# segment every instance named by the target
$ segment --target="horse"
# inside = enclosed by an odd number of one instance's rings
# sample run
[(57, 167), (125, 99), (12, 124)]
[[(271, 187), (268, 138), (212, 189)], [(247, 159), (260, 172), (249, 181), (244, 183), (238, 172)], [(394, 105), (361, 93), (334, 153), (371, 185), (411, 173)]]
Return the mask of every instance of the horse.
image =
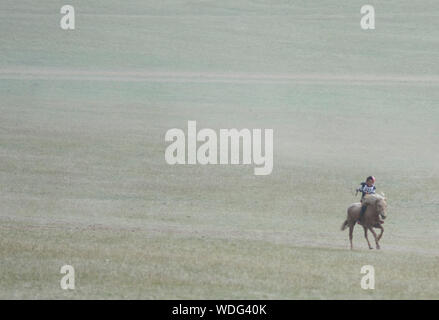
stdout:
[[(353, 237), (353, 231), (354, 227), (357, 222), (364, 227), (364, 235), (368, 243), (369, 249), (373, 249), (368, 238), (368, 230), (370, 230), (374, 237), (377, 249), (380, 249), (379, 241), (383, 235), (384, 229), (382, 225), (383, 221), (379, 218), (386, 219), (386, 211), (387, 205), (385, 195), (369, 194), (364, 197), (360, 203), (354, 203), (349, 206), (347, 210), (347, 219), (343, 223), (340, 230), (342, 231), (349, 227), (349, 237), (351, 250), (353, 249), (353, 245), (352, 241)], [(359, 221), (362, 204), (367, 206), (362, 218)], [(377, 228), (381, 230), (379, 237), (373, 229), (373, 228)]]

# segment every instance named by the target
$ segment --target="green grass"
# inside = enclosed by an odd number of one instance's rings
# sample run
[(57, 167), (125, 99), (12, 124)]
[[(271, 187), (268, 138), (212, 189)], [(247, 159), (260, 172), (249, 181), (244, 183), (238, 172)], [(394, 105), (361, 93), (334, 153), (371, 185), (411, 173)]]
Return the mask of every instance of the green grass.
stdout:
[[(162, 2), (75, 1), (77, 31), (65, 32), (58, 27), (62, 2), (43, 1), (31, 8), (28, 1), (3, 1), (0, 5), (0, 299), (89, 299), (94, 298), (159, 299), (438, 299), (439, 222), (437, 218), (439, 181), (439, 121), (437, 80), (416, 82), (410, 77), (438, 76), (438, 20), (434, 14), (435, 2), (388, 1), (377, 6), (377, 29), (366, 33), (359, 28), (360, 1), (333, 2), (266, 2), (240, 0), (221, 3), (204, 1)], [(199, 128), (274, 128), (274, 170), (270, 176), (253, 176), (253, 166), (168, 166), (164, 159), (166, 130), (176, 127), (186, 130), (187, 120), (196, 120)], [(348, 205), (356, 200), (351, 191), (369, 174), (376, 175), (378, 190), (387, 194), (389, 205), (381, 251), (369, 250), (359, 227), (354, 233), (354, 251), (350, 251), (347, 232), (339, 232)], [(266, 74), (374, 76), (372, 81), (317, 79), (306, 81), (251, 80), (233, 81), (233, 74)], [(153, 76), (124, 78), (124, 72), (133, 71), (219, 74), (210, 82), (185, 76), (184, 81), (161, 81)], [(76, 290), (68, 292), (60, 289), (60, 268), (67, 263), (76, 267)], [(376, 274), (376, 290), (364, 291), (360, 286), (362, 265), (374, 265)], [(94, 73), (114, 70), (114, 76), (96, 80)], [(382, 80), (388, 74), (405, 79), (400, 81)], [(63, 73), (60, 79), (46, 73), (52, 69)], [(41, 78), (22, 76), (25, 69)], [(92, 73), (74, 78), (76, 70)]]

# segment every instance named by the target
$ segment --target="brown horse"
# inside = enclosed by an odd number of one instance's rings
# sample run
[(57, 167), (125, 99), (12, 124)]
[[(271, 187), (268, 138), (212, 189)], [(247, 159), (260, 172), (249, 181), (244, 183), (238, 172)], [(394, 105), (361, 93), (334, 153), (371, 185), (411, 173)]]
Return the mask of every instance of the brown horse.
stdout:
[[(347, 218), (342, 225), (341, 230), (345, 230), (349, 225), (349, 235), (351, 250), (353, 249), (352, 239), (353, 237), (353, 231), (354, 227), (357, 222), (363, 226), (364, 234), (368, 244), (369, 249), (373, 249), (368, 239), (368, 230), (370, 230), (375, 238), (376, 248), (380, 250), (379, 241), (383, 235), (384, 229), (382, 226), (383, 221), (380, 220), (380, 215), (382, 219), (386, 219), (386, 208), (387, 206), (385, 197), (377, 194), (370, 194), (372, 195), (367, 195), (362, 199), (361, 203), (354, 203), (349, 206), (347, 210)], [(359, 222), (361, 206), (366, 204), (367, 208)], [(381, 233), (378, 237), (373, 228), (381, 229)]]

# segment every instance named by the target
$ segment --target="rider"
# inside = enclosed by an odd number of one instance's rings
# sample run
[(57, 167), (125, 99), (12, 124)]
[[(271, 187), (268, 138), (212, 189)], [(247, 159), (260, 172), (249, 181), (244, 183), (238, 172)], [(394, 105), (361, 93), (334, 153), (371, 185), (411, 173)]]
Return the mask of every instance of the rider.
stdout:
[[(374, 176), (370, 176), (366, 178), (366, 182), (362, 182), (360, 188), (357, 189), (357, 192), (362, 192), (362, 196), (361, 199), (362, 201), (366, 194), (375, 194), (375, 192), (376, 188), (374, 184), (376, 179), (375, 178)], [(358, 220), (359, 222), (361, 218), (362, 218), (367, 207), (366, 205), (362, 205), (362, 206), (359, 219)]]

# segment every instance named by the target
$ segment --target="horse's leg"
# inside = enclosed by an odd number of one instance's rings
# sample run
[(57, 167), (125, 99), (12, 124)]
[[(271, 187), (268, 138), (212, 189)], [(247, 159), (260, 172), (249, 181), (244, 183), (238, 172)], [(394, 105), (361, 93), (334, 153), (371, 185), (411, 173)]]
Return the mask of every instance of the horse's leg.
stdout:
[(354, 225), (356, 224), (350, 224), (349, 227), (349, 232), (350, 246), (352, 251), (353, 249), (353, 245), (352, 241), (353, 237), (353, 233)]
[(374, 231), (372, 226), (370, 226), (369, 229), (372, 233), (375, 239), (376, 244), (376, 248), (379, 249), (380, 249), (380, 247), (378, 241), (377, 235), (375, 231)]
[(385, 229), (381, 226), (383, 225), (376, 226), (378, 227), (376, 228), (381, 229), (380, 235), (378, 236), (378, 240), (379, 242), (383, 234), (384, 230)]
[(369, 249), (373, 249), (371, 245), (370, 244), (369, 240), (368, 239), (368, 233), (367, 233), (368, 231), (366, 227), (364, 225), (363, 227), (364, 231), (364, 235), (367, 241)]

